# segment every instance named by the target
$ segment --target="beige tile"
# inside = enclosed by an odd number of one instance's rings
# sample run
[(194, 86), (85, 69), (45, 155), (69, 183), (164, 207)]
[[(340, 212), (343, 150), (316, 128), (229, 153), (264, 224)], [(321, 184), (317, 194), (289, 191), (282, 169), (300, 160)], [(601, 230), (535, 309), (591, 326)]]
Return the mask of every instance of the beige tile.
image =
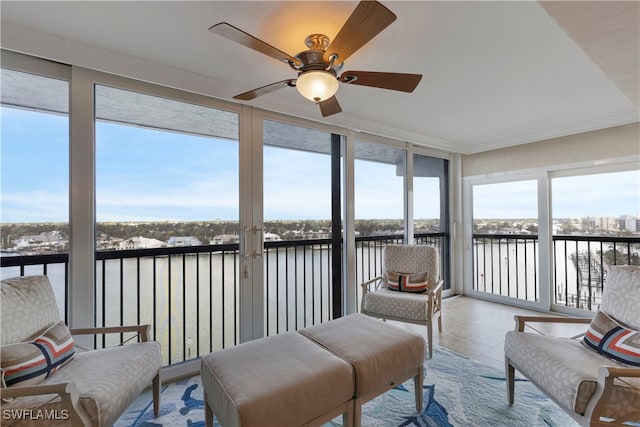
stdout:
[[(463, 296), (457, 296), (443, 300), (443, 332), (439, 334), (434, 324), (434, 344), (441, 346), (502, 370), (504, 369), (504, 340), (507, 332), (515, 329), (514, 315), (541, 316), (552, 316), (552, 315), (530, 310)], [(565, 325), (539, 323), (532, 325), (538, 330), (546, 334), (560, 336), (573, 336), (586, 329), (586, 325)], [(398, 322), (390, 323), (426, 336), (426, 326)]]

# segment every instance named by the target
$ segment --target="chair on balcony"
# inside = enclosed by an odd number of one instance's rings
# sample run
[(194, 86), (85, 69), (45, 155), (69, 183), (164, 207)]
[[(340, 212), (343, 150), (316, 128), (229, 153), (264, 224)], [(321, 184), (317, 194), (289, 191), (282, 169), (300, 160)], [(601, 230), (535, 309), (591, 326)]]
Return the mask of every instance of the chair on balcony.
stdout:
[[(588, 426), (631, 425), (640, 421), (640, 266), (618, 266), (610, 268), (604, 287), (600, 309), (592, 318), (560, 317), (516, 316), (516, 330), (507, 333), (505, 341), (505, 354), (508, 404), (514, 404), (514, 385), (516, 369), (559, 405), (564, 410), (582, 425)], [(541, 335), (532, 328), (530, 332), (523, 332), (529, 323), (584, 323), (586, 332), (572, 338), (565, 338)]]
[(443, 282), (440, 278), (439, 268), (440, 264), (438, 249), (432, 246), (420, 245), (389, 245), (384, 248), (383, 255), (383, 274), (375, 278), (361, 284), (363, 292), (361, 303), (361, 313), (379, 318), (425, 325), (427, 329), (428, 357), (432, 358), (433, 346), (433, 322), (438, 321), (438, 331), (442, 333), (442, 320), (441, 316), (442, 302), (442, 290)]
[[(148, 340), (149, 325), (100, 328), (74, 329), (69, 330), (60, 317), (54, 294), (47, 276), (28, 276), (7, 279), (0, 282), (1, 349), (0, 354), (2, 381), (1, 391), (3, 415), (2, 425), (29, 426), (61, 425), (86, 426), (112, 426), (130, 404), (149, 384), (153, 383), (154, 413), (159, 415), (160, 393), (160, 369), (162, 361), (159, 343)], [(140, 341), (104, 349), (81, 351), (75, 347), (73, 335), (102, 334), (108, 333), (134, 333), (140, 337)]]

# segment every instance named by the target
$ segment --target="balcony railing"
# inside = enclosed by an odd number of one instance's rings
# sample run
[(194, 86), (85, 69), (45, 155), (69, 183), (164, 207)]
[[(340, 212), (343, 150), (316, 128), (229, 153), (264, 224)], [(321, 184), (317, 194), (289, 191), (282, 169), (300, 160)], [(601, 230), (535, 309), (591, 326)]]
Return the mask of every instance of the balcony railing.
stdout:
[[(640, 265), (640, 237), (615, 237), (567, 235), (553, 237), (552, 249), (554, 262), (552, 268), (554, 290), (553, 303), (559, 305), (592, 311), (596, 311), (599, 307), (603, 288), (606, 282), (606, 271), (613, 265)], [(482, 292), (531, 301), (539, 301), (539, 283), (538, 274), (539, 258), (538, 235), (486, 234), (474, 234), (473, 257), (473, 289)]]
[[(152, 324), (152, 337), (162, 344), (164, 365), (170, 365), (194, 358), (218, 349), (234, 345), (238, 342), (240, 256), (238, 244), (218, 245), (96, 252), (96, 272), (94, 309), (96, 326), (109, 326), (146, 323)], [(265, 304), (265, 328), (268, 335), (321, 323), (331, 319), (332, 295), (332, 246), (330, 238), (309, 240), (265, 242), (264, 250)], [(35, 256), (9, 256), (1, 258), (2, 277), (35, 274), (48, 274), (60, 305), (67, 301), (68, 277), (68, 254)], [(390, 243), (402, 243), (402, 235), (358, 237), (356, 241), (356, 274), (358, 283), (381, 274), (383, 248)], [(445, 254), (445, 235), (441, 233), (416, 235), (416, 243), (436, 245)], [(119, 344), (122, 337), (104, 336), (94, 342), (97, 348)], [(61, 305), (61, 314), (67, 319), (67, 306)], [(443, 266), (448, 257), (442, 256)], [(355, 288), (359, 300), (359, 286)]]

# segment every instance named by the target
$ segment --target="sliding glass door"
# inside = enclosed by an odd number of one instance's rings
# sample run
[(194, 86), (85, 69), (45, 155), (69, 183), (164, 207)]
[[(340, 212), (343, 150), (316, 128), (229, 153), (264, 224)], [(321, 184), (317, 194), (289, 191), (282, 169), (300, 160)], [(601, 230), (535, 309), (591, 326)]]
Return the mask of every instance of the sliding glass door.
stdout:
[(333, 316), (334, 296), (339, 297), (342, 282), (341, 259), (341, 179), (342, 137), (328, 132), (271, 120), (263, 120), (263, 181), (264, 195), (263, 204), (264, 220), (261, 232), (264, 246), (262, 252), (264, 263), (264, 306), (266, 335), (270, 335), (287, 330), (293, 330), (330, 320)]
[(96, 279), (95, 308), (96, 324), (105, 325), (151, 323), (153, 338), (161, 343), (165, 365), (180, 362), (238, 343), (239, 287), (239, 169), (238, 114), (211, 107), (103, 85), (95, 85), (95, 155)]

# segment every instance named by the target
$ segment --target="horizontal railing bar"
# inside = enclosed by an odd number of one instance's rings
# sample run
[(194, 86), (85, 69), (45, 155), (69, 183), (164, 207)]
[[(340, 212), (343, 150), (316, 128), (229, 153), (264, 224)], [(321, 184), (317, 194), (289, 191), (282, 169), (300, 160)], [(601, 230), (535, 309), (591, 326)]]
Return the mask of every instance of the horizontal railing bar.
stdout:
[(40, 265), (66, 263), (69, 261), (69, 257), (68, 253), (61, 253), (59, 254), (26, 255), (8, 256), (4, 256), (0, 257), (0, 267), (13, 267), (31, 265)]
[(160, 248), (132, 249), (109, 251), (96, 251), (96, 260), (100, 260), (126, 258), (131, 258), (155, 256), (163, 256), (189, 254), (218, 252), (229, 251), (239, 251), (239, 244), (233, 244), (212, 245), (192, 246), (166, 247)]
[[(580, 235), (555, 235), (551, 238), (555, 241), (576, 241), (595, 242), (618, 243), (640, 243), (640, 237), (618, 236), (596, 236), (588, 235), (590, 236)], [(516, 239), (533, 240), (537, 240), (539, 235), (533, 234), (529, 235), (527, 234), (502, 234), (480, 233), (473, 233), (473, 239), (503, 239), (512, 240)]]

